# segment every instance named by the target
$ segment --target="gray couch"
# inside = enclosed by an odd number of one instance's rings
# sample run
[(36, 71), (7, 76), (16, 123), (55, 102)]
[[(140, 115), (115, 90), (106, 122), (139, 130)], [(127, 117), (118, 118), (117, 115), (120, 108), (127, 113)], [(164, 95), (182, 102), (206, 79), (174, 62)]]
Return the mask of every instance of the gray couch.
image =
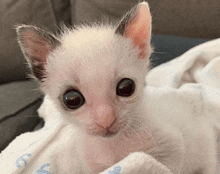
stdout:
[[(44, 95), (39, 91), (36, 83), (28, 78), (27, 74), (29, 73), (26, 63), (16, 40), (15, 26), (19, 24), (29, 24), (38, 26), (52, 32), (57, 32), (57, 27), (61, 22), (68, 26), (90, 22), (96, 22), (104, 20), (106, 17), (113, 21), (117, 21), (122, 15), (140, 0), (113, 0), (109, 1), (103, 0), (58, 0), (54, 1), (50, 0), (37, 0), (33, 1), (27, 0), (0, 0), (1, 4), (0, 9), (0, 84), (0, 152), (17, 136), (24, 132), (31, 131), (43, 126), (43, 120), (38, 117), (37, 110), (41, 103)], [(184, 0), (180, 1), (174, 0), (148, 0), (153, 18), (153, 32), (152, 43), (156, 49), (152, 57), (152, 64), (155, 66), (170, 60), (180, 55), (192, 47), (208, 40), (220, 37), (220, 0), (214, 0), (210, 1), (204, 0)]]

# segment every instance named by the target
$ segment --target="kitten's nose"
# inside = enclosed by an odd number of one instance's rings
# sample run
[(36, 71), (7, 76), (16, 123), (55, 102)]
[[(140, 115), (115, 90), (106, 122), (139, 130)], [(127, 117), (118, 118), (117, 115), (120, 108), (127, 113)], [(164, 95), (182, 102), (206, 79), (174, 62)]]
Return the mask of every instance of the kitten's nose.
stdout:
[(96, 110), (95, 115), (95, 120), (96, 124), (97, 124), (102, 127), (105, 128), (106, 128), (110, 127), (115, 120), (115, 116), (113, 107), (107, 104), (102, 104), (98, 106), (95, 110)]

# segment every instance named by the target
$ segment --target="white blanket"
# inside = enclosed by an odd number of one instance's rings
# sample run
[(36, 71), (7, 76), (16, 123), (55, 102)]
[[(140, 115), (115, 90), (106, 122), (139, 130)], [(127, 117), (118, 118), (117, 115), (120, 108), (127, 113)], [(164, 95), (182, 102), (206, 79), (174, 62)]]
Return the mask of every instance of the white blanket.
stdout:
[[(177, 95), (181, 96), (185, 98), (182, 102), (183, 105), (187, 105), (187, 101), (197, 101), (201, 100), (212, 108), (211, 114), (220, 112), (220, 39), (217, 39), (198, 46), (190, 50), (181, 56), (173, 60), (155, 68), (150, 71), (146, 79), (148, 86), (146, 89), (146, 93), (148, 93), (151, 99), (152, 105), (157, 112), (162, 108), (166, 108), (166, 112), (172, 111), (180, 101), (177, 101)], [(74, 138), (76, 138), (76, 133), (72, 127), (53, 116), (53, 119), (49, 119), (47, 120), (44, 128), (35, 132), (22, 134), (13, 141), (0, 155), (0, 174), (16, 174), (20, 173), (25, 174), (67, 174), (66, 172), (65, 164), (74, 160), (65, 158), (64, 144), (73, 143), (74, 145)], [(139, 152), (131, 154), (118, 163), (102, 172), (100, 174), (133, 174), (135, 173), (142, 174), (146, 173), (151, 174), (172, 174), (166, 166), (164, 166), (149, 155)], [(72, 174), (82, 173), (82, 169), (77, 164), (77, 157), (76, 157)], [(167, 103), (154, 104), (160, 98), (166, 100), (168, 96), (171, 102)], [(58, 162), (63, 165), (58, 167), (56, 158), (58, 157), (64, 160)], [(204, 106), (197, 104), (197, 110)], [(216, 113), (216, 121), (220, 117)], [(74, 152), (68, 152), (73, 154), (74, 159)], [(180, 111), (185, 112), (189, 113), (189, 111)]]

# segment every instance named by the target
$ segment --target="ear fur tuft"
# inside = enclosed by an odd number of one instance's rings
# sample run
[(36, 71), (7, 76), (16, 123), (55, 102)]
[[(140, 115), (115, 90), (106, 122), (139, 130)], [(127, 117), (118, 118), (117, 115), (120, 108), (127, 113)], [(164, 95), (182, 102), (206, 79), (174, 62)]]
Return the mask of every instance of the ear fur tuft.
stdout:
[(18, 41), (20, 44), (21, 49), (30, 66), (32, 70), (33, 75), (39, 80), (42, 81), (45, 77), (45, 70), (46, 60), (48, 55), (56, 46), (60, 45), (60, 43), (56, 37), (49, 33), (36, 27), (29, 25), (21, 25), (16, 28), (18, 39)]

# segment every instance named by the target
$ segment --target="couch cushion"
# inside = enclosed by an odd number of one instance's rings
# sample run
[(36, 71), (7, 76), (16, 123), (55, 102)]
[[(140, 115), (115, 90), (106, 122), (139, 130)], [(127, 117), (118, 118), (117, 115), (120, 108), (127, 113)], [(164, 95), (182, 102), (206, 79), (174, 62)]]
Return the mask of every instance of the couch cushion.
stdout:
[(8, 116), (1, 119), (0, 120), (0, 154), (2, 150), (7, 147), (8, 144), (12, 141), (18, 136), (23, 133), (27, 132), (31, 132), (38, 124), (42, 122), (43, 123), (41, 118), (38, 117), (37, 110), (41, 104), (43, 99), (39, 98), (38, 99), (30, 103), (26, 106), (14, 114)]
[(35, 81), (21, 81), (19, 82), (14, 82), (1, 85), (0, 86), (0, 119), (6, 116), (14, 114), (22, 108), (23, 108), (27, 105), (33, 102), (43, 94), (38, 90), (38, 87)]
[(154, 48), (154, 52), (151, 57), (151, 63), (152, 67), (154, 67), (173, 59), (181, 55), (188, 50), (195, 46), (205, 42), (209, 40), (205, 39), (196, 39), (180, 37), (173, 36), (155, 35), (154, 35), (153, 34), (151, 43)]
[(53, 2), (52, 0), (36, 0), (32, 1), (28, 0), (2, 0), (0, 6), (0, 52), (0, 84), (7, 82), (26, 79), (27, 75), (27, 69), (26, 62), (21, 51), (16, 38), (15, 25), (22, 24), (34, 25), (49, 30), (47, 31), (56, 32), (57, 30), (57, 24), (61, 23), (61, 21), (67, 25), (70, 21), (70, 0), (58, 0)]
[(35, 127), (41, 120), (38, 116), (37, 111), (42, 101), (41, 97), (42, 93), (38, 89), (38, 85), (33, 81), (21, 81), (19, 82), (14, 82), (0, 85), (0, 152), (17, 136), (25, 132), (32, 131)]
[[(205, 0), (183, 0), (179, 1), (175, 0), (146, 0), (149, 4), (150, 8), (153, 18), (153, 33), (156, 34), (171, 35), (196, 38), (215, 38), (220, 37), (220, 29), (219, 25), (220, 13), (220, 0), (213, 0), (209, 1)], [(73, 23), (81, 24), (87, 22), (100, 21), (107, 17), (114, 21), (119, 19), (126, 12), (139, 2), (139, 0), (113, 0), (109, 1), (103, 0), (76, 0), (72, 5), (73, 10), (72, 17)]]

